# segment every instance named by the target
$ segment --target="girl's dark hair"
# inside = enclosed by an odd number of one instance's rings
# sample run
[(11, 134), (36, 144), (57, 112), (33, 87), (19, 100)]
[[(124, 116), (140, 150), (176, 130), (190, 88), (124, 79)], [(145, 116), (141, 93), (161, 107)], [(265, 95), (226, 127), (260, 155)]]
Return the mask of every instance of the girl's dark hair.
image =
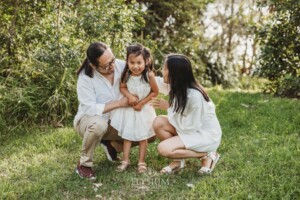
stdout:
[(148, 83), (149, 81), (147, 76), (147, 72), (153, 70), (153, 60), (149, 49), (145, 47), (140, 44), (133, 44), (135, 45), (131, 45), (126, 48), (127, 53), (126, 58), (126, 63), (123, 73), (122, 71), (121, 81), (122, 83), (126, 83), (128, 80), (130, 76), (130, 72), (128, 64), (128, 60), (130, 55), (133, 54), (136, 56), (142, 55), (143, 58), (145, 62), (145, 68), (143, 72), (142, 73), (142, 78)]
[(168, 80), (170, 85), (169, 100), (169, 104), (171, 105), (175, 104), (175, 112), (183, 114), (187, 103), (187, 92), (188, 88), (192, 88), (199, 91), (203, 96), (208, 103), (210, 100), (207, 94), (204, 89), (196, 80), (193, 74), (192, 67), (190, 60), (186, 56), (179, 54), (171, 54), (166, 57), (165, 62), (166, 66), (168, 70)]
[(86, 56), (87, 56), (80, 68), (78, 69), (77, 74), (78, 75), (80, 74), (83, 69), (84, 71), (84, 73), (88, 76), (92, 78), (93, 76), (93, 69), (91, 66), (91, 64), (98, 66), (99, 65), (98, 58), (102, 56), (106, 49), (108, 49), (108, 46), (105, 44), (101, 42), (95, 42), (91, 44), (90, 45), (86, 52)]

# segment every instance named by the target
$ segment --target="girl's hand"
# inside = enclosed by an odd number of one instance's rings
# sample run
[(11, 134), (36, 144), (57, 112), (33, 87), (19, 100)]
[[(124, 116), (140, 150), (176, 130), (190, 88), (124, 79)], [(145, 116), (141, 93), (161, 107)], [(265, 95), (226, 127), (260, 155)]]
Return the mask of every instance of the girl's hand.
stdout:
[(133, 109), (136, 111), (141, 111), (141, 110), (143, 106), (143, 104), (141, 103), (137, 103), (134, 107), (133, 105)]
[(138, 97), (134, 95), (130, 95), (128, 98), (129, 105), (134, 106), (138, 103), (139, 98)]
[(167, 110), (169, 108), (169, 104), (168, 101), (164, 100), (165, 99), (152, 98), (149, 103), (155, 108), (157, 109), (158, 107), (158, 109)]

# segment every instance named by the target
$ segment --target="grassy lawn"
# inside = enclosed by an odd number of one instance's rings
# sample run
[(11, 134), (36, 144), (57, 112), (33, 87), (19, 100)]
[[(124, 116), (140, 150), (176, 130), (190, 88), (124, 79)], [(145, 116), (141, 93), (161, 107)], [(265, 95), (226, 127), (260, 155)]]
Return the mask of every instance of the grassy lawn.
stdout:
[(81, 140), (72, 127), (53, 129), (48, 127), (31, 129), (28, 131), (12, 130), (8, 133), (1, 133), (0, 142), (0, 199), (300, 199), (300, 141), (299, 137), (300, 129), (300, 100), (275, 98), (270, 96), (257, 93), (242, 93), (226, 91), (214, 90), (208, 91), (217, 107), (217, 112), (223, 131), (223, 139), (219, 151), (221, 158), (215, 170), (211, 176), (200, 177), (196, 172), (199, 168), (200, 162), (194, 159), (187, 159), (187, 168), (175, 175), (160, 175), (158, 171), (170, 161), (159, 156), (156, 150), (158, 141), (149, 145), (147, 160), (150, 169), (147, 174), (141, 175), (136, 174), (137, 148), (133, 149), (131, 154), (132, 164), (129, 170), (124, 173), (116, 173), (115, 169), (118, 163), (111, 163), (105, 157), (103, 151), (100, 147), (96, 150), (95, 160), (96, 182), (91, 182), (80, 178), (73, 172), (80, 154)]

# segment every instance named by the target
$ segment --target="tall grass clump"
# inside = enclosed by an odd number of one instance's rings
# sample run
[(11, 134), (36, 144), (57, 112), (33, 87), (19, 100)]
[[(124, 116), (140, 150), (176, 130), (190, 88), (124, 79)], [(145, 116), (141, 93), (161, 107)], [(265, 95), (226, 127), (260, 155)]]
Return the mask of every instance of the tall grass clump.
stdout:
[(110, 45), (117, 56), (121, 57), (128, 42), (132, 41), (132, 31), (142, 26), (143, 22), (140, 18), (141, 13), (134, 3), (126, 4), (122, 1), (108, 1), (102, 2), (87, 0), (81, 3), (65, 0), (67, 1), (19, 1), (14, 4), (3, 2), (0, 7), (1, 26), (0, 35), (1, 54), (0, 65), (0, 127), (6, 127), (24, 124), (51, 124), (59, 127), (66, 123), (70, 122), (71, 118), (76, 112), (77, 107), (76, 88), (76, 71), (84, 58), (86, 49), (91, 42), (102, 41)]

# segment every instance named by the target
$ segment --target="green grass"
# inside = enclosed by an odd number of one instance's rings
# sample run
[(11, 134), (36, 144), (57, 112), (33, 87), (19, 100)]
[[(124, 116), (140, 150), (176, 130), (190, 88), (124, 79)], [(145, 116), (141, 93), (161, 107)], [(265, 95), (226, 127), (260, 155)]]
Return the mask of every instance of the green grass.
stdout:
[(158, 171), (167, 164), (168, 160), (159, 156), (156, 150), (158, 141), (149, 145), (147, 160), (150, 169), (148, 174), (140, 175), (136, 174), (136, 165), (138, 152), (136, 147), (131, 152), (132, 167), (124, 173), (114, 172), (117, 164), (107, 161), (101, 148), (97, 148), (95, 156), (95, 170), (98, 178), (93, 182), (79, 178), (74, 172), (81, 145), (81, 139), (71, 127), (58, 129), (45, 127), (28, 129), (31, 131), (10, 130), (1, 135), (0, 156), (0, 199), (153, 199), (299, 199), (300, 195), (300, 141), (299, 137), (300, 127), (300, 101), (292, 99), (282, 99), (256, 93), (241, 93), (214, 89), (209, 92), (217, 107), (217, 112), (223, 131), (222, 143), (219, 149), (221, 158), (212, 175), (203, 177), (199, 176), (196, 172), (199, 168), (199, 161), (192, 159), (187, 159), (187, 168), (178, 174), (168, 176), (159, 174)]

